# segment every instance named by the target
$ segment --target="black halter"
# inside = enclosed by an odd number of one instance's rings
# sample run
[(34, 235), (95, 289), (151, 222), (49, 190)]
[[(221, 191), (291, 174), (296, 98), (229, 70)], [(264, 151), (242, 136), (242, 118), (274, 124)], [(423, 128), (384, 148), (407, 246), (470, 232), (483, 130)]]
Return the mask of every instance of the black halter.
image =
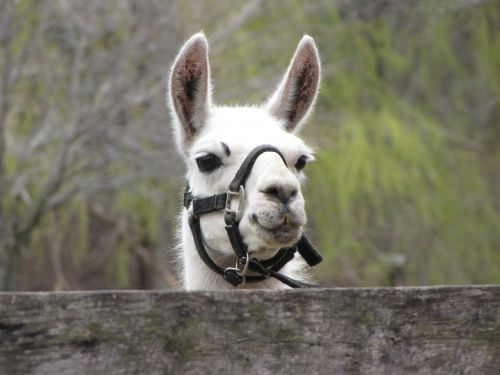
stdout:
[[(200, 257), (210, 269), (219, 274), (227, 281), (235, 286), (250, 282), (259, 282), (272, 277), (293, 288), (309, 288), (318, 286), (292, 279), (278, 272), (284, 265), (294, 258), (297, 251), (310, 266), (314, 266), (322, 261), (322, 257), (314, 248), (303, 234), (298, 242), (292, 247), (280, 249), (275, 256), (265, 260), (250, 259), (247, 247), (243, 242), (239, 230), (239, 222), (244, 209), (245, 193), (244, 186), (256, 160), (263, 152), (274, 152), (278, 154), (286, 165), (286, 161), (278, 149), (269, 145), (261, 145), (252, 150), (241, 165), (229, 186), (228, 192), (201, 198), (193, 196), (188, 185), (184, 194), (184, 206), (187, 210), (192, 202), (192, 209), (189, 215), (189, 223), (196, 248)], [(216, 264), (207, 252), (203, 239), (200, 223), (200, 215), (220, 210), (224, 210), (225, 227), (231, 244), (236, 256), (236, 263), (234, 267), (223, 268)], [(233, 198), (239, 198), (238, 207), (235, 211), (231, 205)], [(257, 275), (247, 275), (248, 270), (253, 271)]]

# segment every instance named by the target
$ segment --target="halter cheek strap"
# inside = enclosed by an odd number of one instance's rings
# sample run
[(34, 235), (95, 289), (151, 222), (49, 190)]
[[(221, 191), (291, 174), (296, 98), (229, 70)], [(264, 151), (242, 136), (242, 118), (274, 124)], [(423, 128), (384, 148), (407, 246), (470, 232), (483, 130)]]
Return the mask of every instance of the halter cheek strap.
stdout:
[[(186, 188), (184, 195), (184, 206), (187, 210), (192, 202), (192, 208), (189, 218), (189, 223), (196, 248), (200, 257), (210, 269), (219, 274), (227, 281), (235, 286), (248, 282), (258, 282), (272, 277), (293, 288), (305, 288), (318, 287), (313, 284), (304, 283), (286, 276), (278, 272), (284, 265), (294, 258), (297, 251), (311, 267), (322, 261), (321, 255), (314, 248), (303, 234), (298, 242), (293, 247), (280, 249), (276, 255), (266, 260), (249, 259), (247, 247), (242, 240), (239, 230), (239, 223), (244, 209), (245, 195), (244, 185), (257, 158), (264, 152), (274, 152), (278, 154), (286, 165), (286, 161), (280, 151), (271, 145), (263, 145), (252, 150), (240, 167), (230, 185), (228, 192), (202, 198), (194, 197), (190, 191), (189, 184)], [(232, 247), (237, 258), (235, 267), (222, 268), (215, 263), (206, 250), (200, 224), (200, 215), (223, 209), (227, 233)], [(232, 201), (235, 197), (239, 200), (237, 210), (232, 209)], [(253, 271), (257, 275), (247, 275), (248, 270)]]

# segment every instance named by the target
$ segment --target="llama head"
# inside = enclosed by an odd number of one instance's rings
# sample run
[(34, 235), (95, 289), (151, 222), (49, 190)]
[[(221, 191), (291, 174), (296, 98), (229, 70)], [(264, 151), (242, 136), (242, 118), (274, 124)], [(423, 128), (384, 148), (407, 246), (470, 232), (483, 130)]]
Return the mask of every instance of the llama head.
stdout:
[[(200, 32), (189, 39), (178, 54), (171, 71), (168, 99), (172, 115), (177, 144), (187, 164), (187, 177), (193, 195), (204, 197), (225, 192), (239, 167), (251, 150), (260, 145), (269, 144), (280, 150), (286, 161), (286, 165), (278, 154), (269, 151), (259, 156), (245, 184), (246, 196), (243, 215), (239, 226), (241, 235), (250, 253), (259, 258), (271, 255), (279, 248), (292, 245), (298, 240), (306, 223), (306, 217), (300, 185), (302, 170), (307, 162), (313, 159), (312, 152), (296, 134), (306, 120), (315, 100), (320, 78), (320, 63), (314, 40), (308, 36), (303, 37), (280, 84), (267, 102), (260, 106), (252, 107), (220, 107), (212, 104), (207, 39)], [(233, 252), (226, 234), (222, 212), (215, 212), (201, 216), (201, 225), (205, 243), (208, 248), (230, 254)]]

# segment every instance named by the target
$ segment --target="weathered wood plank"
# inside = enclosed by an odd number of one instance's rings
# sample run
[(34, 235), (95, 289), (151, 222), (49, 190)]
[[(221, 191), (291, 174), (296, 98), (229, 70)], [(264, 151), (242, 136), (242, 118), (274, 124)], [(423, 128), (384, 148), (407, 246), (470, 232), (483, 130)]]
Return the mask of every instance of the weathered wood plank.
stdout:
[(223, 374), (227, 373), (292, 374), (494, 374), (500, 372), (500, 286), (465, 286), (467, 287), (335, 289), (280, 291), (180, 292), (146, 292), (0, 293), (0, 374), (165, 374)]

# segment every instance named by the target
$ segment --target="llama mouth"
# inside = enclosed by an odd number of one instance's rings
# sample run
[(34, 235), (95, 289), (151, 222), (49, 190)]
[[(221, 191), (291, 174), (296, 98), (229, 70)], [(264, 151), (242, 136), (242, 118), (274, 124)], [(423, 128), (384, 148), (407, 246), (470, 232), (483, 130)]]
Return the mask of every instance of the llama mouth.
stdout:
[(302, 232), (302, 226), (293, 225), (287, 224), (282, 225), (276, 228), (270, 229), (263, 226), (258, 223), (254, 223), (257, 232), (262, 239), (266, 242), (273, 245), (280, 246), (290, 246), (298, 241)]
[(250, 221), (255, 229), (259, 237), (272, 247), (278, 247), (291, 246), (299, 240), (303, 226), (295, 223), (291, 221), (288, 214), (286, 214), (282, 221), (273, 225), (266, 225), (266, 226), (259, 222), (258, 217), (255, 213), (250, 216)]

